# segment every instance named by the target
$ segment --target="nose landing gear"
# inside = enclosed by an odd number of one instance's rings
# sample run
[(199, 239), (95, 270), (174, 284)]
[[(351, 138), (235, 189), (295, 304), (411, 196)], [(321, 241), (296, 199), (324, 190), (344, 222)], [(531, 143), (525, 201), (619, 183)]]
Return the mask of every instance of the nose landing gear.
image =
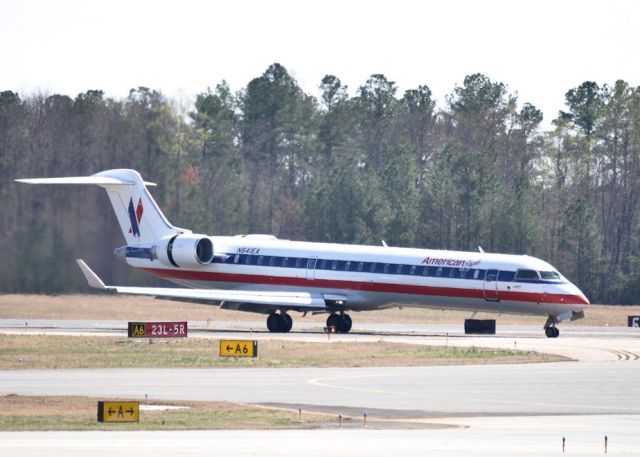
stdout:
[(556, 338), (559, 336), (560, 332), (556, 325), (559, 321), (557, 317), (553, 316), (549, 316), (544, 326), (545, 333), (546, 337), (551, 338)]
[(558, 328), (554, 326), (549, 326), (545, 328), (545, 335), (549, 338), (556, 338), (559, 336), (560, 332)]

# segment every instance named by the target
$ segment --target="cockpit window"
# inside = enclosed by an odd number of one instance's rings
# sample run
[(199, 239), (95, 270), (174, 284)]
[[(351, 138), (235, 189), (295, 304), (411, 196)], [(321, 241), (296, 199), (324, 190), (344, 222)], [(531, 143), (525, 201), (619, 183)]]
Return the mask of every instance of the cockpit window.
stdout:
[(559, 273), (555, 271), (541, 271), (540, 274), (542, 279), (545, 280), (554, 280), (558, 281), (562, 279)]
[(533, 270), (528, 270), (520, 269), (516, 271), (515, 280), (538, 280), (540, 279), (537, 272)]

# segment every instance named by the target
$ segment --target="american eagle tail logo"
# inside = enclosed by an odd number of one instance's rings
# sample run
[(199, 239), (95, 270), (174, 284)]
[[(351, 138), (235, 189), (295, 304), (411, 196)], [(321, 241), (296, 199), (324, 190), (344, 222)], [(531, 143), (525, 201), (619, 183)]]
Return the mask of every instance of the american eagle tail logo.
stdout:
[(141, 221), (144, 209), (141, 198), (140, 197), (136, 208), (134, 209), (133, 199), (131, 197), (128, 207), (128, 212), (131, 224), (131, 228), (129, 229), (129, 233), (139, 238), (140, 236), (140, 232), (139, 225)]

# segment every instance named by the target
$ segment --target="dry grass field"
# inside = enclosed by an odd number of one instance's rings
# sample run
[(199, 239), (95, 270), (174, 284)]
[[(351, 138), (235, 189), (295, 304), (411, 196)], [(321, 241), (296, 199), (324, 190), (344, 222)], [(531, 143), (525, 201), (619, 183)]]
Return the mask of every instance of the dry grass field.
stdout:
[[(204, 321), (210, 318), (214, 321), (265, 321), (265, 315), (222, 310), (216, 306), (182, 303), (145, 297), (119, 296), (100, 294), (95, 295), (64, 295), (58, 296), (36, 295), (0, 295), (0, 319), (62, 319), (113, 320), (159, 320), (173, 321), (177, 320)], [(418, 308), (391, 309), (351, 314), (354, 322), (381, 323), (413, 323), (462, 324), (463, 320), (469, 316), (471, 312), (433, 310)], [(562, 323), (563, 326), (627, 326), (627, 315), (640, 315), (640, 306), (591, 305), (586, 311), (586, 318), (578, 321)], [(496, 315), (483, 313), (479, 313), (476, 318), (496, 318), (498, 325), (542, 325), (545, 319), (541, 316)], [(309, 316), (302, 318), (298, 313), (293, 313), (294, 321), (324, 323), (327, 315)]]
[[(298, 411), (293, 411), (223, 402), (195, 402), (151, 401), (147, 404), (158, 409), (145, 408), (141, 402), (140, 423), (97, 423), (97, 401), (107, 399), (67, 396), (25, 396), (9, 395), (0, 397), (0, 431), (12, 431), (57, 430), (61, 431), (80, 430), (204, 430), (227, 429), (306, 429), (337, 424), (336, 418), (331, 415), (303, 413), (299, 419)], [(161, 409), (165, 406), (181, 407), (178, 409)], [(117, 400), (109, 397), (109, 401)]]
[(197, 338), (154, 340), (141, 340), (116, 337), (0, 334), (0, 369), (120, 368), (184, 367), (189, 368), (236, 367), (305, 367), (412, 366), (499, 363), (531, 363), (563, 360), (561, 357), (533, 352), (471, 348), (439, 347), (384, 342), (380, 341), (371, 343), (335, 342), (259, 341), (258, 358), (222, 358), (218, 356), (218, 340)]

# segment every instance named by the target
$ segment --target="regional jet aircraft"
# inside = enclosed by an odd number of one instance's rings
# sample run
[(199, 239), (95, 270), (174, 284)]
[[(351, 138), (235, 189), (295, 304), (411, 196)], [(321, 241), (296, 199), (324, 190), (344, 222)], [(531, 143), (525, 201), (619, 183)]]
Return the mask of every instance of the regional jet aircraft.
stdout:
[(371, 246), (288, 241), (265, 235), (210, 236), (175, 227), (167, 220), (147, 189), (147, 184), (135, 170), (115, 169), (84, 177), (21, 179), (16, 181), (34, 184), (94, 184), (106, 189), (127, 244), (113, 251), (131, 266), (178, 284), (185, 288), (164, 288), (107, 286), (81, 259), (77, 262), (91, 287), (123, 293), (214, 304), (223, 308), (268, 314), (267, 327), (270, 332), (287, 332), (293, 327), (289, 311), (329, 314), (326, 325), (342, 333), (350, 332), (352, 321), (347, 311), (361, 311), (406, 306), (548, 316), (544, 328), (547, 337), (558, 337), (557, 323), (582, 318), (589, 302), (583, 293), (548, 263), (530, 256)]

